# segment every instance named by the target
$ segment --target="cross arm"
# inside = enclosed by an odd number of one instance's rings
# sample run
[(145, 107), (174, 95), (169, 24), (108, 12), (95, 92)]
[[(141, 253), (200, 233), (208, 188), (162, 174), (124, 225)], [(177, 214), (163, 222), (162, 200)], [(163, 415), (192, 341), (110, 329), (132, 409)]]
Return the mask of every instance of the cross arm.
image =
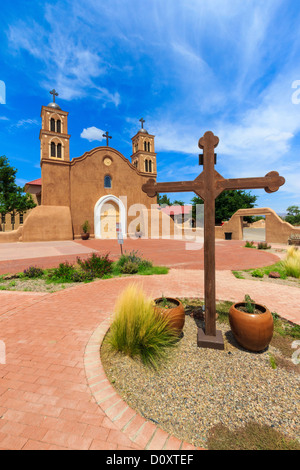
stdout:
[(155, 197), (159, 193), (183, 192), (195, 192), (198, 188), (199, 183), (196, 181), (171, 182), (158, 183), (153, 179), (149, 179), (144, 185), (143, 183), (142, 190), (150, 197)]
[(229, 179), (225, 179), (218, 181), (217, 186), (217, 190), (221, 191), (225, 190), (246, 189), (250, 189), (263, 188), (266, 192), (270, 193), (275, 192), (285, 183), (285, 179), (281, 176), (275, 171), (271, 171), (264, 177), (245, 178)]

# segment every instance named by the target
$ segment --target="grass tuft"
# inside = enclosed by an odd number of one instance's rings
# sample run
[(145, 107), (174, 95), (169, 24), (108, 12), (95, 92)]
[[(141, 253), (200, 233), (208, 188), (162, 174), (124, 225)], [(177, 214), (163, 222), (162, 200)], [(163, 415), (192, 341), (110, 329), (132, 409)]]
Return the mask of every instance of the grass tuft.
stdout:
[(166, 359), (171, 349), (177, 345), (178, 339), (176, 335), (170, 327), (167, 319), (162, 316), (155, 314), (153, 306), (153, 300), (146, 297), (143, 291), (133, 283), (125, 289), (117, 301), (115, 309), (114, 319), (105, 341), (113, 351), (118, 351), (132, 358), (139, 358), (144, 364), (153, 368), (157, 369), (161, 361)]

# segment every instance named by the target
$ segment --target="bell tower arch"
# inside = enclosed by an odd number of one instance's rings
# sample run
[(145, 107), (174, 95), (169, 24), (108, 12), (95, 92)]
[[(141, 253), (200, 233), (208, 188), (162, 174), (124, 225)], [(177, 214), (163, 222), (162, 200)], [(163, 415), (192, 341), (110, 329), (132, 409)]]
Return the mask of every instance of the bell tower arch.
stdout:
[(40, 132), (40, 142), (41, 164), (43, 160), (52, 160), (56, 162), (64, 161), (69, 162), (70, 161), (69, 142), (70, 136), (68, 133), (68, 112), (62, 111), (58, 104), (55, 101), (55, 97), (59, 95), (55, 90), (49, 91), (53, 96), (53, 102), (52, 102), (46, 106), (42, 106), (41, 114), (42, 122), (42, 128)]
[(149, 134), (147, 130), (144, 127), (144, 123), (145, 121), (142, 117), (140, 120), (141, 124), (141, 128), (138, 132), (132, 139), (132, 144), (133, 152), (131, 157), (132, 163), (139, 171), (148, 175), (153, 178), (157, 178), (157, 171), (156, 156), (154, 144), (154, 135)]

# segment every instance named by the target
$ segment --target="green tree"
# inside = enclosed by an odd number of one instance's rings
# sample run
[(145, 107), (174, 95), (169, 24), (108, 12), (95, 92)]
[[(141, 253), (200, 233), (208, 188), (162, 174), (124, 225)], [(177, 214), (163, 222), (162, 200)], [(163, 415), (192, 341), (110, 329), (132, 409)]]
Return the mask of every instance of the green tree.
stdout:
[(298, 206), (294, 205), (287, 207), (287, 214), (285, 218), (285, 221), (293, 225), (300, 225), (300, 209)]
[[(239, 209), (246, 208), (254, 208), (257, 198), (257, 196), (243, 190), (228, 190), (223, 192), (216, 198), (215, 205), (215, 220), (216, 224), (218, 224), (225, 220), (229, 220), (232, 215)], [(203, 201), (200, 197), (196, 196), (191, 201), (193, 206), (192, 210), (192, 214), (193, 218), (196, 218), (196, 204), (203, 204)]]
[(0, 156), (0, 212), (3, 216), (10, 212), (14, 216), (19, 213), (23, 213), (35, 207), (36, 205), (33, 200), (31, 194), (25, 193), (23, 188), (20, 187), (15, 183), (17, 170), (9, 165), (8, 159), (4, 156)]
[(170, 200), (165, 193), (164, 195), (157, 194), (157, 203), (161, 206), (168, 206), (172, 205), (171, 201)]

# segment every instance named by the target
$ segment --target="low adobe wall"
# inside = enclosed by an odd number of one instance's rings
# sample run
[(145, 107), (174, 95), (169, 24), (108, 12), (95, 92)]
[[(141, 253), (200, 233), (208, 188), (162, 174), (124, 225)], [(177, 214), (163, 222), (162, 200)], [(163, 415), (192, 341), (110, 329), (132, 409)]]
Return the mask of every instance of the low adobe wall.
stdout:
[(21, 241), (26, 242), (43, 241), (66, 240), (73, 240), (73, 234), (71, 217), (70, 208), (65, 206), (46, 206), (42, 205), (34, 208), (27, 217), (24, 223), (22, 237)]
[(240, 209), (234, 214), (228, 222), (225, 222), (223, 226), (219, 227), (215, 227), (215, 232), (216, 238), (225, 239), (225, 232), (231, 232), (233, 240), (243, 240), (243, 217), (258, 215), (265, 215), (265, 228), (266, 232), (265, 237), (267, 242), (287, 244), (289, 237), (293, 234), (300, 234), (300, 229), (293, 226), (287, 222), (283, 221), (276, 213), (275, 211), (269, 208), (253, 208), (249, 209)]

